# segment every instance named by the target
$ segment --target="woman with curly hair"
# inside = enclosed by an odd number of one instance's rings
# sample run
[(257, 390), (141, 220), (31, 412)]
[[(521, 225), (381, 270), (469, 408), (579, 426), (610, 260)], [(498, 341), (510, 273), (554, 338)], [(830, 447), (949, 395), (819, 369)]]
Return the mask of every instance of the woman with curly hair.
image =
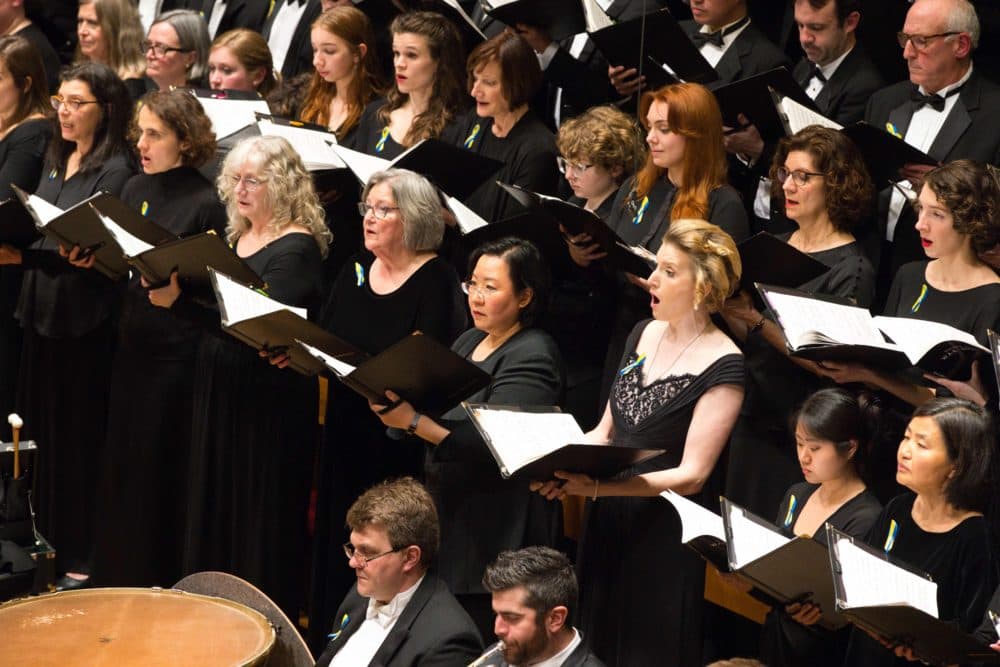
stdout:
[[(108, 431), (100, 491), (95, 574), (104, 585), (140, 586), (169, 585), (179, 577), (180, 507), (190, 426), (193, 365), (200, 332), (188, 322), (152, 305), (137, 274), (128, 281), (119, 318), (109, 397)], [(128, 205), (179, 237), (214, 229), (220, 231), (225, 226), (225, 211), (212, 184), (197, 170), (214, 155), (215, 139), (209, 120), (198, 101), (185, 90), (151, 92), (145, 96), (133, 118), (131, 137), (137, 148), (143, 173), (129, 179), (120, 197)]]
[[(193, 368), (191, 451), (186, 473), (186, 516), (183, 545), (183, 571), (222, 570), (240, 576), (261, 589), (290, 615), (300, 612), (304, 570), (294, 565), (305, 562), (307, 510), (317, 425), (317, 385), (314, 379), (271, 366), (252, 349), (220, 330), (218, 313), (198, 306), (178, 285), (175, 273), (168, 286), (149, 290), (151, 303), (205, 323), (205, 332), (196, 353)], [(262, 279), (269, 297), (291, 306), (311, 308), (319, 304), (323, 259), (331, 239), (312, 182), (301, 160), (286, 140), (276, 137), (252, 137), (238, 144), (226, 157), (216, 185), (228, 211), (227, 238), (235, 253)]]
[(393, 63), (395, 72), (395, 85), (382, 97), (371, 102), (362, 114), (353, 138), (345, 146), (390, 160), (423, 139), (440, 138), (451, 143), (457, 143), (459, 130), (455, 127), (456, 118), (467, 105), (467, 97), (463, 88), (463, 50), (461, 36), (454, 24), (438, 13), (419, 11), (398, 15), (391, 23)]
[(135, 4), (129, 0), (80, 0), (77, 16), (77, 30), (78, 44), (74, 62), (94, 61), (105, 64), (115, 71), (125, 84), (134, 99), (141, 95), (145, 88), (144, 76), (146, 63), (141, 48), (144, 32)]
[[(840, 297), (867, 308), (872, 302), (876, 274), (851, 231), (870, 212), (874, 189), (858, 149), (842, 133), (826, 128), (811, 126), (780, 142), (770, 169), (775, 189), (774, 198), (783, 203), (787, 217), (799, 225), (797, 230), (777, 237), (829, 267), (822, 275), (797, 287), (808, 293)], [(726, 494), (730, 499), (766, 517), (773, 512), (786, 488), (801, 476), (786, 418), (803, 395), (817, 390), (826, 384), (817, 365), (789, 357), (782, 332), (769, 313), (760, 313), (746, 291), (727, 302), (723, 314), (735, 336), (742, 340), (748, 368), (747, 396), (731, 443)]]

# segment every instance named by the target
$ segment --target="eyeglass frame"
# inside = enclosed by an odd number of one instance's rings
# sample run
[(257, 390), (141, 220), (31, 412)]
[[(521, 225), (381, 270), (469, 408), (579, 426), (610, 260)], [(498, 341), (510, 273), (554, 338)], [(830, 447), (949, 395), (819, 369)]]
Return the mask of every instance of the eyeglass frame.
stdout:
[[(896, 34), (897, 42), (902, 49), (905, 49), (907, 43), (912, 43), (915, 49), (921, 51), (925, 51), (929, 46), (929, 41), (939, 37), (946, 37), (962, 34), (962, 31), (951, 31), (929, 35), (911, 35), (899, 30)], [(923, 42), (919, 43), (915, 40), (920, 40)]]
[(165, 57), (170, 53), (174, 52), (187, 53), (194, 51), (194, 49), (187, 49), (179, 47), (173, 47), (148, 40), (144, 40), (140, 43), (140, 47), (144, 55), (152, 49), (155, 56), (159, 58)]
[(88, 104), (101, 104), (101, 100), (84, 100), (66, 99), (59, 95), (51, 95), (49, 99), (51, 105), (54, 110), (58, 111), (61, 106), (65, 105), (71, 112), (75, 112), (79, 111), (81, 106)]
[[(812, 177), (825, 177), (826, 174), (819, 172), (810, 172), (802, 170), (789, 170), (783, 166), (777, 168), (775, 175), (776, 179), (783, 185), (790, 177), (798, 187), (806, 186), (810, 181)], [(784, 177), (781, 176), (784, 172)]]
[(241, 181), (242, 181), (247, 192), (255, 192), (269, 179), (262, 179), (247, 177), (240, 175), (229, 174), (228, 177), (234, 190), (238, 187)]
[(370, 205), (364, 202), (358, 202), (358, 211), (363, 218), (366, 217), (368, 212), (370, 211), (376, 220), (385, 220), (391, 211), (399, 211), (401, 207), (394, 207), (381, 205), (375, 206)]
[(594, 166), (594, 164), (585, 164), (577, 162), (572, 162), (561, 156), (557, 156), (556, 158), (558, 170), (563, 174), (566, 175), (571, 168), (577, 175), (583, 175), (588, 170)]
[(393, 553), (399, 552), (407, 548), (406, 546), (392, 549), (369, 557), (359, 552), (352, 543), (348, 541), (342, 545), (344, 553), (349, 562), (353, 557), (359, 565), (359, 569), (364, 569), (372, 561)]
[(468, 296), (472, 296), (475, 291), (481, 298), (486, 299), (490, 298), (495, 295), (500, 291), (498, 288), (488, 285), (481, 286), (471, 280), (461, 281), (460, 286), (461, 290)]

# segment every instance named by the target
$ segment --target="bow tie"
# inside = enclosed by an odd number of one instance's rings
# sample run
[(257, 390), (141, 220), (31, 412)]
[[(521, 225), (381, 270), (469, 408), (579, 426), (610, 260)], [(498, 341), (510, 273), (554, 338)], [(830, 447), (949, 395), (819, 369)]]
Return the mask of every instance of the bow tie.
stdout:
[(916, 111), (927, 105), (937, 112), (943, 111), (947, 98), (952, 96), (960, 92), (962, 86), (959, 86), (949, 91), (943, 96), (939, 94), (927, 95), (923, 94), (916, 88), (912, 89), (910, 95), (910, 99), (913, 106), (913, 110)]
[(819, 66), (814, 65), (810, 74), (809, 81), (813, 78), (818, 79), (821, 83), (825, 84), (828, 80), (826, 76), (822, 71)]
[(698, 48), (706, 44), (712, 44), (718, 48), (722, 48), (724, 43), (724, 37), (744, 27), (749, 21), (749, 16), (745, 16), (744, 18), (725, 29), (712, 32), (696, 32), (691, 35), (691, 39)]
[(374, 603), (370, 604), (366, 612), (366, 620), (373, 620), (383, 628), (388, 628), (398, 614), (397, 611), (396, 599), (385, 604)]

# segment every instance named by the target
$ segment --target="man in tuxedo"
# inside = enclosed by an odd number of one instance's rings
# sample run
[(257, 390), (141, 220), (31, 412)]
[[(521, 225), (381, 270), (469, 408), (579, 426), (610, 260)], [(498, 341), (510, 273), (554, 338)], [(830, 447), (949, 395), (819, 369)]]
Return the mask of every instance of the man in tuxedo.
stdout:
[[(547, 547), (533, 546), (514, 551), (504, 551), (487, 568), (483, 578), (483, 586), (492, 593), (492, 606), (496, 615), (495, 632), (504, 645), (499, 655), (481, 662), (482, 667), (509, 667), (534, 665), (548, 667), (603, 667), (603, 663), (588, 650), (580, 633), (568, 622), (578, 597), (578, 586), (572, 563), (564, 554)], [(499, 648), (495, 645), (485, 656)]]
[(188, 8), (200, 12), (205, 19), (209, 29), (209, 35), (213, 39), (227, 31), (238, 28), (245, 28), (255, 31), (260, 32), (263, 28), (270, 4), (270, 0), (187, 0)]
[(311, 25), (321, 12), (321, 0), (274, 0), (273, 6), (265, 21), (262, 35), (267, 40), (272, 56), (275, 69), (287, 80), (303, 72), (311, 71), (312, 67)]
[(439, 543), (439, 523), (433, 500), (424, 487), (410, 477), (375, 485), (356, 500), (347, 513), (347, 523), (351, 530), (350, 540), (344, 547), (350, 565), (355, 571), (357, 582), (338, 608), (329, 643), (317, 662), (318, 667), (356, 667), (365, 665), (391, 667), (466, 665), (482, 652), (482, 644), (474, 623), (442, 581), (429, 571), (435, 561)]
[[(974, 7), (966, 0), (916, 0), (908, 11), (899, 38), (909, 73), (909, 80), (884, 88), (872, 97), (866, 109), (865, 120), (896, 135), (941, 163), (964, 158), (997, 165), (1000, 161), (1000, 87), (988, 80), (973, 64), (972, 53), (980, 39), (980, 27)], [(900, 188), (889, 188), (881, 193), (879, 205), (879, 233), (883, 242), (879, 272), (879, 284), (882, 300), (894, 273), (901, 265), (924, 257), (915, 225), (916, 217)], [(917, 194), (924, 174), (933, 167), (911, 164), (902, 169), (903, 186)]]

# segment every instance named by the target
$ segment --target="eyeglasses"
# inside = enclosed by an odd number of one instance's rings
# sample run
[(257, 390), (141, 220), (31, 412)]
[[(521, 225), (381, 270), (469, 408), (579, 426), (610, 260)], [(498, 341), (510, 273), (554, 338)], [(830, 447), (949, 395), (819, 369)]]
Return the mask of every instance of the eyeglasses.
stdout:
[(495, 287), (491, 285), (485, 285), (481, 286), (472, 280), (461, 282), (461, 290), (467, 295), (473, 296), (477, 295), (481, 298), (486, 299), (496, 294), (499, 290)]
[(192, 49), (186, 49), (177, 47), (173, 47), (145, 40), (139, 44), (144, 54), (152, 51), (156, 57), (161, 58), (172, 52), (181, 52), (183, 53), (192, 51)]
[(784, 167), (778, 167), (776, 174), (776, 178), (781, 183), (785, 183), (790, 176), (797, 186), (805, 186), (813, 176), (824, 176), (824, 173), (810, 172), (799, 170), (790, 171)]
[(358, 210), (362, 217), (366, 216), (370, 211), (377, 220), (385, 220), (391, 211), (398, 211), (399, 207), (392, 207), (381, 205), (373, 206), (363, 202), (358, 202)]
[(907, 42), (911, 42), (916, 49), (921, 50), (925, 50), (933, 39), (940, 37), (946, 37), (959, 34), (961, 32), (953, 31), (928, 35), (911, 35), (901, 31), (897, 33), (897, 40), (900, 47), (905, 49)]
[(367, 556), (358, 551), (352, 543), (348, 542), (343, 545), (343, 550), (349, 562), (353, 557), (358, 564), (359, 569), (364, 569), (370, 562), (389, 554), (398, 552), (406, 547), (397, 548), (378, 554), (371, 556)]
[(82, 105), (89, 104), (100, 104), (100, 101), (94, 100), (66, 99), (59, 95), (50, 96), (50, 101), (53, 108), (57, 111), (64, 105), (71, 111), (74, 112), (78, 111)]
[(239, 184), (242, 181), (245, 188), (248, 192), (255, 192), (266, 180), (236, 175), (230, 175), (229, 179), (235, 189)]
[(557, 156), (557, 164), (560, 172), (566, 174), (571, 170), (579, 175), (583, 174), (594, 165), (590, 164), (576, 163), (567, 160), (561, 156)]

